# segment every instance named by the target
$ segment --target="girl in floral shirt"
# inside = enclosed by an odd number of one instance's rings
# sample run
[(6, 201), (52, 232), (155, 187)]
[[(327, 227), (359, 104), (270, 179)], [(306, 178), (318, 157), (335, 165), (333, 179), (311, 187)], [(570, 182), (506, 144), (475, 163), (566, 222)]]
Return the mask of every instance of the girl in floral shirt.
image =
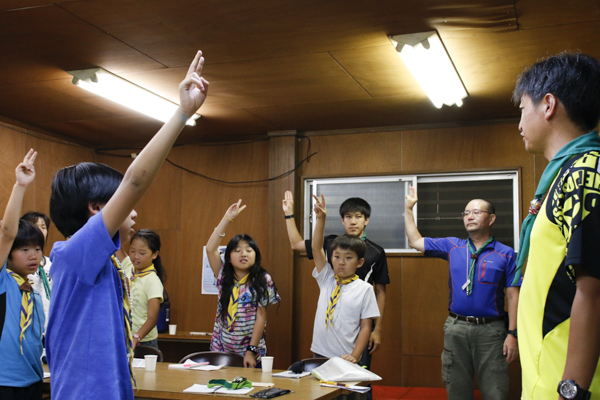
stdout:
[(219, 292), (219, 300), (210, 349), (212, 351), (221, 351), (243, 355), (245, 367), (259, 367), (261, 356), (267, 355), (264, 334), (266, 326), (266, 307), (270, 304), (278, 303), (280, 299), (275, 285), (271, 277), (261, 265), (260, 251), (256, 243), (250, 236), (243, 234), (237, 235), (231, 239), (226, 248), (224, 263), (218, 251), (219, 244), (225, 235), (225, 229), (246, 207), (241, 200), (230, 206), (221, 221), (212, 234), (206, 246), (208, 260), (217, 280), (217, 285)]

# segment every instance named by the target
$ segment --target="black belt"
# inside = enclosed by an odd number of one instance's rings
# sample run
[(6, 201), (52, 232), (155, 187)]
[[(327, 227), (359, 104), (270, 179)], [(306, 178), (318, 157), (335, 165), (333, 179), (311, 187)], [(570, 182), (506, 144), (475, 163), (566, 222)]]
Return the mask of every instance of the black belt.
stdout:
[(450, 316), (459, 320), (475, 324), (485, 324), (490, 322), (504, 320), (505, 318), (504, 316), (494, 317), (482, 317), (464, 316), (456, 314), (452, 312), (448, 312)]

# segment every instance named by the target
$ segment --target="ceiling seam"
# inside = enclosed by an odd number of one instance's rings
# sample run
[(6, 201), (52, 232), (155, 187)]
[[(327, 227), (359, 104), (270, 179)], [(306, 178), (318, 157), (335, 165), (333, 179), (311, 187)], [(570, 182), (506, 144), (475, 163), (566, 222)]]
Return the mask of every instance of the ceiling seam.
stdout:
[(358, 85), (368, 94), (370, 98), (373, 98), (374, 96), (370, 94), (368, 90), (348, 71), (330, 52), (327, 52), (328, 55), (345, 71), (356, 83)]
[(109, 36), (133, 50), (138, 53), (144, 56), (161, 65), (166, 68), (170, 68), (169, 66), (159, 61), (129, 44), (99, 27), (94, 25), (88, 21), (68, 10), (55, 3), (54, 5), (58, 8), (62, 10), (83, 22), (88, 25)]

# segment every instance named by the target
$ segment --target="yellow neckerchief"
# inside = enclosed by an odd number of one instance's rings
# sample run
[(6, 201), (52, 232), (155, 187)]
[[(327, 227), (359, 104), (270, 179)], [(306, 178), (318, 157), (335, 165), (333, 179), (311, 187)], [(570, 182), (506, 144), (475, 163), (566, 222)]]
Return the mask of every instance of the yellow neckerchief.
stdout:
[(118, 259), (112, 254), (111, 259), (120, 276), (123, 289), (123, 309), (125, 333), (125, 340), (129, 358), (129, 364), (130, 376), (133, 387), (137, 388), (132, 365), (134, 352), (133, 353), (132, 336), (132, 329), (131, 310), (128, 293), (129, 292), (128, 283), (120, 266)]
[(32, 322), (33, 314), (33, 304), (34, 302), (33, 289), (29, 280), (26, 281), (23, 277), (7, 268), (7, 272), (14, 278), (22, 294), (20, 321), (20, 338), (21, 352), (23, 355), (22, 343), (26, 330)]
[(245, 284), (250, 274), (248, 274), (238, 281), (234, 275), (234, 285), (231, 294), (228, 309), (227, 320), (228, 330), (231, 330), (234, 321), (236, 317), (238, 306), (239, 294), (239, 290), (240, 286)]
[(143, 270), (136, 274), (135, 271), (135, 267), (132, 268), (132, 275), (130, 279), (131, 284), (132, 284), (140, 278), (145, 276), (153, 272), (156, 273), (158, 272), (156, 270), (153, 263), (151, 265)]
[(335, 289), (333, 291), (329, 300), (328, 307), (326, 311), (326, 319), (325, 323), (326, 325), (326, 329), (328, 328), (328, 324), (333, 327), (333, 314), (338, 300), (339, 300), (341, 293), (341, 286), (348, 284), (358, 279), (358, 275), (354, 274), (354, 275), (346, 279), (342, 280), (335, 274), (335, 279), (337, 282)]

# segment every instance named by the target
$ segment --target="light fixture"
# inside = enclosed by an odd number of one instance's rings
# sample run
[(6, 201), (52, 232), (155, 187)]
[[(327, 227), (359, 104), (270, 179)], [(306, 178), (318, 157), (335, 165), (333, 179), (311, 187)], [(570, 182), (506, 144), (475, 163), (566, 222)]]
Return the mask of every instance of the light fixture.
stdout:
[(443, 44), (436, 31), (402, 35), (390, 36), (391, 40), (403, 61), (435, 106), (439, 109), (444, 104), (451, 106), (455, 104), (460, 107), (464, 98), (469, 96)]
[[(73, 78), (72, 83), (84, 89), (113, 101), (148, 116), (164, 122), (167, 122), (175, 112), (178, 105), (143, 88), (121, 78), (101, 68), (94, 68), (90, 69), (67, 71)], [(196, 125), (195, 120), (199, 118), (200, 114), (194, 114), (191, 118), (187, 120), (186, 124), (192, 126)]]

